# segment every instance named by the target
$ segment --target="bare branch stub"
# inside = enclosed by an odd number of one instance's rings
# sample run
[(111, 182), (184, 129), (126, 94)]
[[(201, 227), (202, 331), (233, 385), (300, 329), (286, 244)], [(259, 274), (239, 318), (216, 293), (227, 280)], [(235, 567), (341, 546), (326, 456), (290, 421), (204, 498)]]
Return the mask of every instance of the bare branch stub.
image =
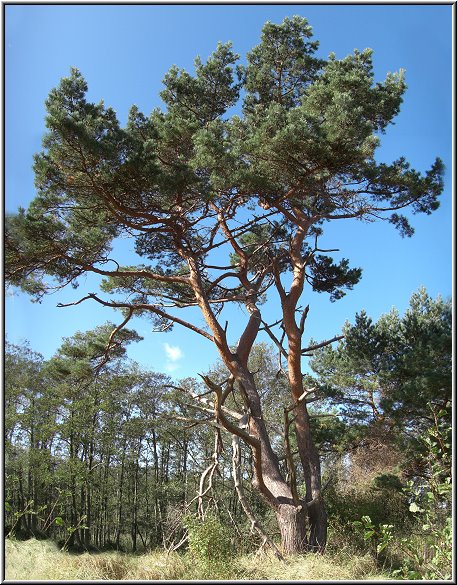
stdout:
[(305, 326), (305, 322), (308, 315), (309, 309), (309, 304), (308, 304), (303, 311), (302, 314), (299, 327), (300, 334), (303, 335)]

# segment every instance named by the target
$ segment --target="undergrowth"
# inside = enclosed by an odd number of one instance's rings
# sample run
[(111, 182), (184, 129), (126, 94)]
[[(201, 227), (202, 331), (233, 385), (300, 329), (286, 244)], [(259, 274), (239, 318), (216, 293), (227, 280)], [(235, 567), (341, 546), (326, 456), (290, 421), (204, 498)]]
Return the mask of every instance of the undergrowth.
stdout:
[(195, 561), (195, 557), (190, 553), (172, 553), (168, 555), (162, 551), (154, 551), (146, 554), (136, 555), (114, 552), (74, 554), (60, 551), (57, 546), (49, 541), (40, 541), (36, 540), (18, 541), (7, 538), (5, 550), (5, 575), (7, 580), (53, 580), (57, 581), (82, 580), (239, 580), (247, 579), (287, 580), (388, 580), (388, 576), (377, 569), (374, 559), (368, 555), (355, 556), (343, 553), (329, 553), (323, 556), (312, 554), (292, 556), (281, 562), (268, 553), (262, 553), (261, 557), (252, 554), (232, 557), (223, 564), (206, 565)]

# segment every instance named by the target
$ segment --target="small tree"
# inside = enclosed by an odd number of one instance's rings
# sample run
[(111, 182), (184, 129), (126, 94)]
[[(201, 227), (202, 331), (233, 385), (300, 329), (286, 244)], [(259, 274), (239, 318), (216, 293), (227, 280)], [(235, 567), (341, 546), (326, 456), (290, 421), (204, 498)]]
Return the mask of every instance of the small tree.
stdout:
[[(424, 176), (410, 168), (404, 157), (390, 164), (378, 164), (373, 157), (381, 134), (399, 110), (405, 88), (403, 74), (389, 74), (383, 83), (373, 83), (372, 50), (356, 51), (340, 61), (332, 53), (326, 61), (315, 56), (318, 45), (305, 18), (293, 17), (279, 25), (268, 23), (263, 28), (261, 42), (247, 56), (247, 65), (234, 67), (237, 59), (229, 44), (220, 44), (205, 63), (197, 57), (194, 76), (173, 66), (165, 77), (162, 98), (167, 108), (145, 116), (133, 105), (125, 128), (121, 128), (113, 109), (86, 101), (87, 84), (75, 68), (48, 97), (44, 150), (35, 157), (37, 195), (26, 211), (22, 209), (6, 225), (6, 274), (9, 281), (39, 298), (55, 286), (76, 285), (80, 276), (90, 272), (105, 277), (101, 286), (104, 296), (90, 292), (81, 299), (122, 310), (125, 316), (117, 331), (134, 315), (148, 315), (161, 332), (177, 324), (186, 327), (214, 344), (231, 375), (224, 386), (207, 381), (214, 392), (215, 415), (220, 425), (243, 440), (252, 451), (254, 485), (277, 515), (284, 552), (296, 552), (304, 549), (323, 550), (326, 542), (326, 514), (322, 497), (319, 455), (311, 437), (307, 402), (315, 396), (305, 384), (302, 369), (302, 355), (310, 350), (301, 345), (307, 311), (301, 312), (300, 301), (305, 285), (338, 299), (359, 280), (362, 270), (350, 267), (346, 258), (337, 263), (317, 245), (325, 223), (347, 218), (370, 221), (383, 217), (409, 237), (414, 230), (399, 211), (407, 207), (428, 214), (438, 207), (437, 197), (442, 191), (443, 164), (438, 158)], [(306, 500), (297, 499), (295, 488), (283, 477), (263, 419), (262, 402), (247, 360), (261, 326), (276, 342), (282, 357), (291, 393), (285, 404), (290, 409), (306, 485)], [(245, 326), (235, 348), (231, 342), (223, 308), (235, 304), (245, 308)], [(280, 335), (262, 319), (261, 304), (267, 292), (278, 294)], [(249, 416), (246, 429), (239, 427), (238, 419), (224, 410), (224, 402), (231, 391), (238, 393)], [(136, 254), (147, 261), (127, 266), (116, 252), (117, 237), (133, 237)], [(228, 116), (227, 111), (238, 102), (241, 88), (244, 92), (241, 114)], [(192, 320), (188, 307), (199, 307), (206, 327)]]
[(395, 308), (381, 316), (376, 323), (363, 311), (356, 315), (354, 325), (346, 324), (343, 331), (344, 337), (335, 348), (325, 347), (317, 352), (311, 361), (312, 368), (318, 375), (319, 382), (326, 386), (330, 401), (338, 407), (345, 421), (353, 426), (360, 424), (362, 434), (372, 434), (375, 429), (379, 438), (387, 443), (389, 438), (403, 450), (409, 445), (418, 460), (422, 458), (421, 438), (434, 423), (430, 405), (437, 411), (448, 408), (452, 399), (452, 306), (450, 300), (444, 300), (439, 296), (433, 300), (422, 287), (411, 296), (409, 307), (402, 317)]

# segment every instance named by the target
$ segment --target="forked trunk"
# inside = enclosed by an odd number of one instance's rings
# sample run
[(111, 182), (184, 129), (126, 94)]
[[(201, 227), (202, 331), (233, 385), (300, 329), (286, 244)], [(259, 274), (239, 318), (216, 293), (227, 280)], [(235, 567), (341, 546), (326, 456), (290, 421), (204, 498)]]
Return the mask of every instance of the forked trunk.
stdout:
[(291, 488), (280, 472), (278, 459), (272, 448), (262, 412), (261, 405), (253, 377), (251, 373), (239, 367), (232, 370), (240, 384), (251, 415), (248, 420), (249, 433), (252, 437), (256, 437), (260, 443), (259, 448), (252, 449), (254, 467), (253, 484), (263, 497), (266, 504), (275, 511), (281, 536), (281, 552), (285, 555), (303, 552), (307, 549), (308, 540), (306, 534), (307, 527), (306, 516), (306, 507), (295, 500)]

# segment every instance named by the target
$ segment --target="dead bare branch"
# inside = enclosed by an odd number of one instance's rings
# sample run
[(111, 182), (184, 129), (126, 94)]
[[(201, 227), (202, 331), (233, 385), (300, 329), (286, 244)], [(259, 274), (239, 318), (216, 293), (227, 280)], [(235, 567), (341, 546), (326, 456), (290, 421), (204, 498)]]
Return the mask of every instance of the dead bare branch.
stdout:
[(339, 335), (331, 339), (308, 347), (301, 350), (302, 355), (304, 355), (308, 352), (316, 350), (328, 345), (336, 341), (338, 341), (344, 338), (344, 335)]

